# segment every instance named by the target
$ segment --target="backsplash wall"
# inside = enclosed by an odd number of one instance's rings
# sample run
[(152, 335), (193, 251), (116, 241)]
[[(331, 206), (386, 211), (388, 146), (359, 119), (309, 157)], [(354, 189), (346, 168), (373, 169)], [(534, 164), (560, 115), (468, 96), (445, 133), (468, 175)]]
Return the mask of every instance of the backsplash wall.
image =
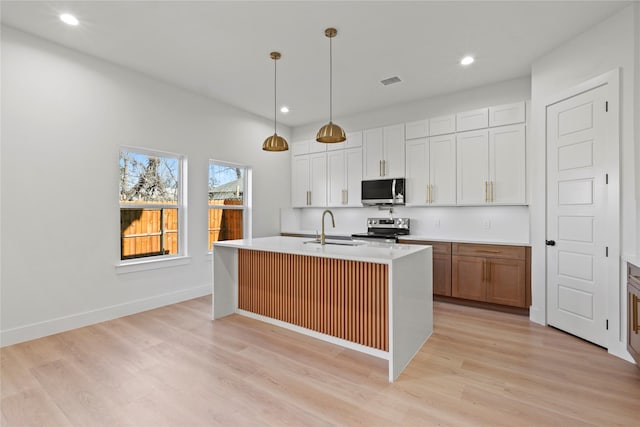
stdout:
[[(520, 244), (529, 244), (529, 206), (479, 206), (435, 207), (393, 207), (393, 217), (408, 217), (411, 221), (411, 235), (427, 239)], [(329, 235), (347, 235), (366, 231), (366, 221), (368, 217), (389, 217), (389, 209), (380, 210), (376, 207), (361, 208), (331, 208), (335, 218), (336, 228), (332, 229), (330, 218), (325, 218), (325, 232)], [(283, 208), (281, 212), (281, 232), (312, 234), (321, 231), (321, 219), (324, 208)]]

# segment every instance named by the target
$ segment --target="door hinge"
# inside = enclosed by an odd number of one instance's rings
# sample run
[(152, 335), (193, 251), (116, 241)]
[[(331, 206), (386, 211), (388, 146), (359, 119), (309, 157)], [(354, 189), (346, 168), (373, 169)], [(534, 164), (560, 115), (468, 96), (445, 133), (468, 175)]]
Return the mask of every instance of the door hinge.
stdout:
[(606, 320), (606, 330), (610, 329), (609, 328), (609, 322), (607, 318)]
[(606, 101), (605, 104), (605, 112), (608, 112), (608, 101)]
[(607, 258), (609, 254), (609, 252), (608, 247), (606, 247), (605, 254)]
[(608, 174), (609, 173), (605, 174), (605, 184), (609, 185), (608, 184)]

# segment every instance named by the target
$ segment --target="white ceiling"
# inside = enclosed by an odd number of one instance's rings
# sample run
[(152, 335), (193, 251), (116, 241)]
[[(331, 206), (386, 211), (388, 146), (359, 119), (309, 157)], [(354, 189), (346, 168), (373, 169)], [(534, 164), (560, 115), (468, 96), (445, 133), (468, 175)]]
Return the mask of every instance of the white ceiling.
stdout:
[[(443, 1), (297, 2), (139, 1), (6, 1), (2, 0), (2, 23), (133, 69), (268, 118), (273, 118), (273, 63), (268, 54), (275, 49), (283, 53), (278, 65), (278, 104), (291, 106), (290, 114), (277, 113), (279, 122), (293, 126), (328, 120), (329, 41), (323, 34), (326, 27), (333, 26), (340, 32), (333, 42), (334, 86), (334, 117), (341, 116), (528, 75), (533, 60), (631, 3), (615, 1)], [(58, 13), (73, 12), (80, 21), (79, 27), (70, 27), (58, 21)], [(474, 54), (477, 62), (465, 69), (457, 63), (464, 54)], [(384, 87), (379, 80), (398, 75), (402, 83)]]

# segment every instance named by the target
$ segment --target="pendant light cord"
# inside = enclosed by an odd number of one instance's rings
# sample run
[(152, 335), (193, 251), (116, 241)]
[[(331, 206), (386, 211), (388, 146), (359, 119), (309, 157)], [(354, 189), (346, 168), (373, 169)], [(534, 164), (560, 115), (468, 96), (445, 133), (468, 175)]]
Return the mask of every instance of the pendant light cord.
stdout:
[(330, 37), (330, 86), (330, 124), (332, 121), (332, 37)]
[(277, 59), (274, 59), (274, 134), (277, 134), (277, 122), (276, 118), (277, 112)]

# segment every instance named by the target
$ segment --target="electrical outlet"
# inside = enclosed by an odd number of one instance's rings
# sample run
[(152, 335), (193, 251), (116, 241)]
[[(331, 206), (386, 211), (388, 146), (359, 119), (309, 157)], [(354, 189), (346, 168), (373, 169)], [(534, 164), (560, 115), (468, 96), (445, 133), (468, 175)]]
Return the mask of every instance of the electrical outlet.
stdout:
[(434, 221), (434, 227), (436, 228), (440, 228), (440, 219), (438, 218), (437, 217)]
[(491, 221), (489, 219), (485, 219), (483, 222), (483, 225), (485, 230), (489, 230), (491, 227)]

